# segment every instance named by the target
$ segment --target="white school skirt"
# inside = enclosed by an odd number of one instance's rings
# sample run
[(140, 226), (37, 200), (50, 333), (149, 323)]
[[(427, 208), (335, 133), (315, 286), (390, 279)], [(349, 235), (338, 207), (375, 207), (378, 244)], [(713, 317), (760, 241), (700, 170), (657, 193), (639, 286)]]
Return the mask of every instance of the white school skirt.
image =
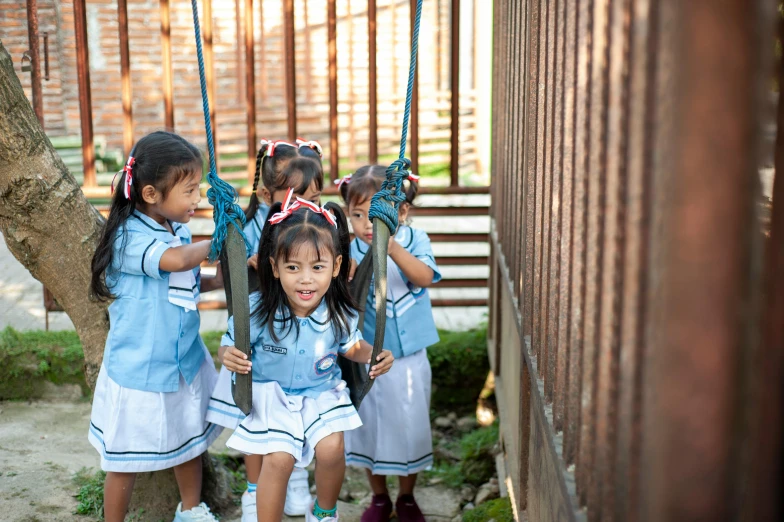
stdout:
[(189, 461), (205, 452), (222, 431), (220, 427), (207, 421), (206, 416), (209, 399), (217, 377), (211, 357), (207, 356), (198, 373), (189, 386), (180, 374), (179, 390), (175, 392), (151, 392), (122, 387), (111, 379), (103, 365), (100, 370), (94, 394), (88, 439), (101, 456), (101, 467), (104, 471), (119, 472), (148, 472), (170, 468)]
[(251, 413), (242, 420), (227, 442), (227, 446), (247, 454), (264, 455), (279, 452), (289, 453), (293, 456), (297, 467), (307, 466), (314, 458), (316, 445), (323, 439), (333, 433), (348, 431), (360, 427), (363, 423), (351, 402), (345, 382), (341, 382), (336, 388), (323, 392), (316, 398), (286, 394), (277, 382), (253, 383), (253, 405)]
[(359, 412), (364, 426), (345, 435), (347, 464), (368, 469), (375, 475), (390, 475), (407, 476), (430, 468), (433, 463), (432, 436), (430, 425), (431, 368), (424, 349), (414, 354), (396, 360), (388, 373), (379, 377), (360, 405)]
[(236, 405), (233, 398), (231, 389), (232, 373), (224, 366), (222, 366), (219, 373), (217, 383), (210, 398), (207, 414), (207, 421), (230, 429), (235, 430), (246, 416)]

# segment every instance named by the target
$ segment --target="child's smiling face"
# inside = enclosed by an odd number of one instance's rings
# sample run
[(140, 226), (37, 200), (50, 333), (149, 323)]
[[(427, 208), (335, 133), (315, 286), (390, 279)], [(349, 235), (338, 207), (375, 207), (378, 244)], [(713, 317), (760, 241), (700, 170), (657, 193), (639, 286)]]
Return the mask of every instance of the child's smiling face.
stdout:
[(342, 256), (334, 257), (328, 249), (324, 249), (319, 253), (312, 242), (307, 241), (291, 251), (287, 259), (269, 259), (275, 277), (280, 280), (281, 285), (288, 298), (293, 314), (298, 317), (307, 317), (317, 308), (329, 288), (333, 278), (337, 277), (342, 261)]

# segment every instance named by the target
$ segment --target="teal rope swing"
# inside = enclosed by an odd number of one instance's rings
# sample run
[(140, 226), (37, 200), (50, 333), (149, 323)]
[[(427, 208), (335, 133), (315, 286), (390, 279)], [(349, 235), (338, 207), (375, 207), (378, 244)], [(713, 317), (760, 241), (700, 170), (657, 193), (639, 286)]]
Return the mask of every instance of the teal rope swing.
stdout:
[[(207, 177), (210, 187), (207, 192), (208, 201), (213, 205), (213, 216), (215, 225), (209, 259), (213, 262), (225, 253), (221, 267), (226, 283), (227, 307), (234, 320), (235, 336), (235, 347), (250, 357), (250, 315), (248, 293), (248, 277), (246, 263), (249, 246), (243, 230), (245, 215), (238, 203), (238, 194), (233, 187), (218, 176), (215, 157), (214, 140), (212, 131), (198, 11), (197, 0), (191, 0), (192, 8), (201, 91), (210, 169)], [(232, 393), (235, 403), (246, 415), (250, 413), (252, 405), (252, 375), (235, 374), (232, 384)]]
[[(409, 72), (399, 154), (398, 158), (386, 169), (386, 178), (379, 191), (372, 198), (368, 216), (373, 224), (373, 239), (370, 251), (357, 268), (352, 285), (352, 294), (362, 309), (367, 301), (371, 277), (375, 280), (375, 301), (376, 319), (375, 332), (371, 362), (375, 362), (383, 347), (386, 322), (387, 278), (387, 258), (389, 237), (397, 231), (399, 205), (406, 200), (402, 183), (408, 178), (411, 162), (405, 155), (416, 68), (422, 7), (422, 0), (417, 0), (415, 18), (413, 29)], [(342, 361), (343, 378), (347, 383), (350, 390), (352, 403), (358, 408), (362, 400), (372, 387), (374, 381), (368, 378), (366, 366)], [(360, 312), (359, 328), (362, 329), (364, 321), (364, 312)]]

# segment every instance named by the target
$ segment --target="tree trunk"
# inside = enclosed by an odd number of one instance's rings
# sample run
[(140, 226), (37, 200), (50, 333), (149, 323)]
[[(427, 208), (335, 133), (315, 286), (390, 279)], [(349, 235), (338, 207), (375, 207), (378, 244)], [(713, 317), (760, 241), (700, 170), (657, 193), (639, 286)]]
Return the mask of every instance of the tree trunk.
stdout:
[[(107, 304), (93, 301), (89, 299), (90, 266), (104, 220), (84, 196), (79, 185), (69, 172), (41, 127), (14, 71), (11, 58), (0, 40), (0, 229), (11, 252), (33, 276), (50, 290), (73, 322), (84, 347), (86, 381), (93, 389), (101, 363), (109, 325)], [(171, 515), (180, 496), (172, 470), (165, 470), (161, 472), (140, 474), (135, 485), (133, 504), (135, 510), (142, 508), (147, 515), (155, 519)], [(202, 497), (212, 508), (227, 513), (233, 506), (227, 473), (222, 464), (215, 462), (205, 453), (202, 457), (204, 468)]]
[(93, 387), (99, 370), (109, 325), (106, 304), (90, 300), (89, 293), (91, 259), (99, 238), (103, 219), (86, 199), (79, 186), (64, 164), (41, 127), (14, 71), (11, 58), (0, 41), (0, 229), (11, 252), (33, 276), (49, 289), (71, 319), (83, 344), (85, 360), (85, 374), (88, 384)]

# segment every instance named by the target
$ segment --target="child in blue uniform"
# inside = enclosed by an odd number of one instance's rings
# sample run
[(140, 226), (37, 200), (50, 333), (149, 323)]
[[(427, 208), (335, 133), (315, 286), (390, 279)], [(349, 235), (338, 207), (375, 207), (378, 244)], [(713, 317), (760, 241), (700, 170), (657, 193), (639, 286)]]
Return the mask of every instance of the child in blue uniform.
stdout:
[[(389, 242), (387, 265), (387, 298), (384, 346), (390, 349), (396, 360), (395, 365), (386, 377), (374, 385), (362, 402), (359, 412), (363, 422), (362, 427), (346, 435), (347, 464), (366, 468), (374, 496), (370, 506), (361, 517), (363, 522), (387, 521), (393, 509), (386, 485), (386, 475), (398, 475), (400, 493), (394, 508), (400, 522), (425, 521), (413, 495), (417, 473), (430, 467), (433, 460), (430, 421), (431, 370), (425, 349), (439, 341), (434, 321), (427, 287), (441, 279), (427, 234), (423, 231), (404, 224), (417, 192), (417, 177), (411, 174), (406, 185), (406, 200), (399, 207), (399, 228)], [(347, 206), (355, 238), (351, 243), (351, 260), (360, 263), (372, 244), (372, 225), (368, 218), (371, 197), (378, 191), (385, 177), (385, 166), (366, 166), (340, 181), (340, 192)], [(371, 289), (365, 309), (364, 335), (370, 342), (375, 336), (376, 313)]]
[(124, 521), (136, 473), (174, 468), (182, 500), (175, 513), (175, 521), (216, 521), (200, 498), (202, 471), (200, 457), (222, 430), (205, 420), (209, 397), (217, 377), (213, 363), (199, 335), (199, 313), (196, 307), (200, 292), (220, 287), (220, 279), (200, 277), (199, 266), (209, 253), (210, 241), (192, 242), (187, 224), (201, 201), (199, 187), (202, 175), (202, 157), (197, 148), (177, 135), (158, 131), (139, 140), (129, 158), (112, 199), (110, 212), (93, 260), (91, 290), (98, 299), (114, 299), (109, 308), (110, 328), (94, 395), (88, 438), (101, 456), (101, 466), (107, 473), (104, 489), (105, 520), (112, 522)]
[[(295, 195), (319, 206), (324, 176), (321, 164), (321, 147), (317, 142), (298, 139), (296, 143), (262, 140), (257, 156), (253, 190), (246, 213), (246, 223), (244, 230), (250, 246), (249, 293), (257, 291), (259, 286), (256, 270), (259, 244), (270, 205), (282, 202), (288, 189), (293, 189)], [(231, 374), (223, 365), (210, 402), (207, 420), (234, 431), (245, 416), (234, 403), (231, 391)], [(309, 508), (312, 500), (309, 490), (307, 470), (295, 467), (288, 485), (284, 513), (290, 516), (303, 516)], [(242, 496), (242, 522), (256, 522), (256, 480), (261, 468), (261, 457), (256, 455), (246, 455), (245, 462), (248, 488)]]
[[(260, 292), (252, 295), (251, 307), (254, 312), (250, 335), (253, 350), (250, 362), (233, 345), (233, 320), (229, 319), (229, 328), (221, 343), (226, 367), (233, 372), (253, 373), (253, 405), (251, 414), (241, 421), (226, 445), (244, 453), (263, 456), (259, 482), (257, 509), (259, 522), (279, 521), (282, 515), (286, 484), (294, 465), (306, 465), (315, 457), (316, 501), (306, 520), (337, 521), (336, 504), (345, 471), (343, 432), (360, 427), (361, 421), (351, 402), (337, 362), (338, 355), (362, 363), (369, 363), (372, 349), (357, 329), (357, 313), (348, 289), (349, 232), (346, 220), (339, 206), (329, 202), (324, 209), (302, 199), (293, 200), (291, 189), (283, 206), (274, 203), (270, 212), (272, 216), (263, 230), (259, 255)], [(388, 372), (394, 357), (385, 349), (369, 369), (372, 378)]]

